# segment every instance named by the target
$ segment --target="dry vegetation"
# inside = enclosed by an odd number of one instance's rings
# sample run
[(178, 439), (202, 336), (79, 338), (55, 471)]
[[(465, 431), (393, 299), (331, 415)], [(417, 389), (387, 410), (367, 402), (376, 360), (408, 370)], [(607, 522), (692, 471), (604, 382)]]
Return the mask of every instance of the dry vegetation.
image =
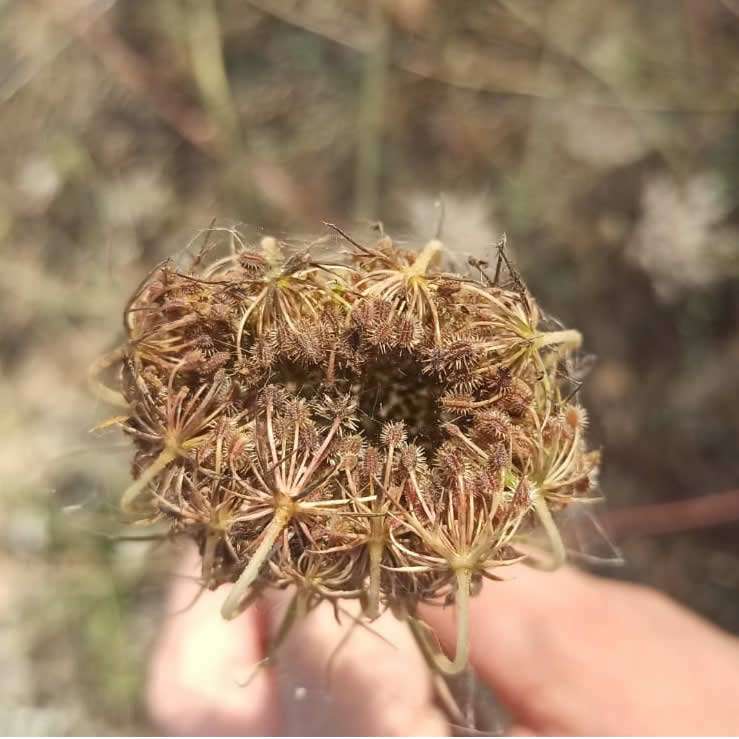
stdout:
[[(494, 259), (494, 245), (506, 230), (513, 257), (543, 307), (580, 329), (597, 360), (582, 390), (594, 441), (605, 446), (602, 486), (612, 507), (668, 501), (737, 487), (736, 440), (739, 436), (739, 273), (736, 134), (739, 115), (739, 8), (735, 0), (631, 1), (608, 5), (574, 0), (445, 4), (428, 0), (357, 2), (86, 2), (0, 1), (0, 249), (0, 398), (3, 424), (0, 559), (0, 661), (0, 732), (60, 733), (146, 731), (139, 695), (146, 646), (160, 618), (160, 594), (169, 559), (147, 555), (147, 543), (114, 540), (121, 527), (115, 502), (130, 480), (119, 437), (87, 433), (105, 414), (83, 385), (91, 360), (112, 348), (126, 298), (160, 258), (179, 252), (209, 222), (237, 223), (253, 244), (265, 234), (325, 234), (321, 221), (338, 221), (366, 244), (369, 220), (382, 219), (389, 231), (420, 244), (434, 236), (439, 214), (433, 202), (445, 192), (444, 242), (464, 256)], [(709, 530), (623, 538), (627, 577), (654, 583), (730, 629), (739, 630), (735, 601), (739, 567), (735, 523)]]

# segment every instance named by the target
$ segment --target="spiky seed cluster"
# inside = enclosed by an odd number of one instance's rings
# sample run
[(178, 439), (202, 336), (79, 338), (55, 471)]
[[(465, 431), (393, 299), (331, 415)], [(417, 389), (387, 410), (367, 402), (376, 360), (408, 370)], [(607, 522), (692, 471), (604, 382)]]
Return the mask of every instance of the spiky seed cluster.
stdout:
[[(452, 672), (463, 668), (467, 658), (467, 605), (471, 590), (496, 567), (521, 560), (552, 568), (562, 561), (565, 552), (551, 513), (588, 494), (600, 460), (584, 443), (585, 412), (563, 399), (570, 388), (560, 360), (581, 342), (577, 331), (542, 331), (540, 311), (518, 275), (509, 269), (509, 285), (441, 271), (442, 244), (434, 240), (418, 253), (398, 248), (385, 236), (371, 249), (349, 240), (355, 250), (330, 263), (314, 262), (307, 251), (287, 255), (276, 239), (264, 239), (259, 247), (240, 244), (220, 258), (201, 253), (187, 272), (164, 262), (135, 293), (125, 312), (127, 343), (100, 368), (119, 360), (120, 398), (127, 411), (120, 425), (135, 443), (134, 482), (123, 495), (122, 508), (133, 517), (169, 520), (173, 531), (191, 536), (201, 549), (203, 582), (209, 587), (236, 582), (224, 605), (224, 617), (233, 618), (263, 588), (293, 585), (308, 605), (323, 599), (361, 598), (365, 614), (373, 619), (385, 606), (405, 615), (429, 651), (434, 648), (414, 616), (419, 603), (444, 597), (457, 601), (460, 640), (454, 662), (434, 653), (439, 668)], [(548, 554), (523, 548), (524, 537), (538, 527), (549, 537)]]

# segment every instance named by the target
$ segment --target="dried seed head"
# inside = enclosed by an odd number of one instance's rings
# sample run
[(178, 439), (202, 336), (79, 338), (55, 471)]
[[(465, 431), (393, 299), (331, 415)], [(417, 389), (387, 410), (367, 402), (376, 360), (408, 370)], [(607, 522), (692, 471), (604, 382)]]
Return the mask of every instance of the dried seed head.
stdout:
[(450, 299), (459, 293), (461, 289), (461, 286), (459, 282), (455, 280), (445, 279), (438, 280), (436, 293), (441, 299)]
[(240, 432), (235, 438), (231, 446), (229, 456), (230, 462), (235, 469), (241, 469), (256, 461), (255, 453), (256, 447), (252, 433)]
[(198, 330), (193, 339), (194, 347), (203, 351), (206, 356), (211, 356), (215, 349), (215, 342), (213, 336), (198, 329)]
[(310, 410), (307, 402), (304, 398), (294, 397), (287, 400), (283, 412), (289, 423), (300, 428), (306, 425), (310, 419)]
[(338, 456), (341, 467), (348, 472), (353, 471), (357, 466), (359, 460), (357, 454), (339, 452)]
[[(451, 596), (458, 604), (474, 592), (487, 565), (520, 556), (519, 544), (537, 523), (537, 517), (589, 494), (597, 482), (599, 453), (586, 451), (586, 412), (574, 404), (553, 415), (572, 382), (558, 357), (567, 350), (566, 331), (557, 331), (556, 350), (519, 339), (522, 320), (532, 335), (539, 333), (537, 305), (504, 255), (507, 288), (480, 273), (455, 275), (440, 272), (441, 243), (433, 241), (419, 252), (396, 246), (385, 234), (370, 248), (352, 240), (325, 265), (308, 251), (265, 237), (257, 248), (243, 246), (224, 255), (218, 244), (201, 252), (186, 275), (169, 266), (161, 269), (133, 296), (125, 314), (127, 337), (117, 389), (129, 407), (121, 425), (135, 445), (134, 482), (124, 495), (125, 511), (168, 518), (174, 530), (193, 537), (205, 559), (204, 583), (209, 587), (236, 580), (224, 612), (234, 616), (250, 588), (297, 586), (311, 605), (324, 598), (359, 597), (372, 614), (383, 604), (412, 614), (418, 604), (444, 597), (459, 561), (472, 561), (466, 582)], [(556, 528), (541, 524), (551, 537)]]
[(473, 415), (473, 422), (475, 430), (480, 437), (491, 442), (498, 442), (505, 441), (510, 437), (511, 429), (511, 418), (503, 411), (492, 407), (476, 411)]
[(380, 439), (381, 443), (384, 445), (396, 447), (407, 440), (407, 428), (405, 422), (401, 421), (394, 422), (389, 422), (384, 425), (381, 432)]
[(232, 357), (229, 352), (215, 352), (210, 358), (203, 360), (197, 368), (200, 374), (206, 376), (211, 375), (218, 370), (226, 366), (231, 361)]
[(270, 409), (274, 412), (282, 412), (290, 398), (290, 394), (283, 386), (276, 384), (268, 384), (262, 389), (257, 398), (259, 411)]
[(318, 431), (314, 422), (311, 420), (303, 425), (301, 429), (301, 441), (309, 451), (314, 451), (319, 447), (320, 439)]
[(395, 327), (395, 342), (399, 348), (408, 350), (413, 348), (419, 341), (421, 332), (417, 322), (412, 316), (400, 316), (396, 322)]
[(205, 353), (200, 349), (194, 349), (187, 352), (181, 360), (180, 365), (184, 370), (197, 370), (205, 360)]
[(491, 471), (498, 472), (507, 468), (510, 464), (508, 445), (504, 442), (494, 445), (488, 452), (488, 466)]
[(319, 330), (311, 321), (304, 319), (291, 326), (284, 322), (279, 325), (278, 331), (280, 352), (295, 362), (306, 365), (319, 365), (324, 357), (325, 351), (320, 340)]
[(500, 468), (494, 468), (491, 464), (487, 468), (475, 467), (472, 472), (471, 477), (471, 488), (479, 495), (492, 499), (496, 498), (503, 490), (504, 480), (500, 473)]
[(343, 438), (338, 446), (338, 453), (341, 458), (352, 456), (357, 461), (360, 455), (361, 455), (364, 443), (364, 437), (360, 434), (353, 434)]
[(452, 441), (448, 441), (443, 443), (436, 453), (434, 468), (444, 481), (448, 482), (460, 476), (468, 477), (471, 466), (470, 461), (465, 449)]
[(444, 408), (462, 415), (471, 414), (475, 408), (475, 400), (472, 395), (453, 392), (442, 395), (441, 402)]
[(466, 373), (479, 364), (480, 356), (477, 346), (480, 341), (477, 336), (458, 332), (450, 335), (444, 341), (442, 352), (443, 371), (449, 374), (462, 372)]
[(547, 445), (554, 443), (562, 437), (567, 437), (572, 435), (571, 430), (566, 424), (562, 416), (559, 415), (549, 418), (542, 428), (542, 440)]
[(563, 412), (564, 422), (574, 431), (582, 431), (588, 426), (588, 420), (587, 411), (580, 406), (568, 405)]
[(209, 305), (209, 317), (215, 321), (230, 322), (232, 318), (233, 311), (233, 307), (226, 302), (222, 303), (217, 303)]
[(368, 446), (365, 451), (364, 460), (364, 469), (367, 476), (371, 479), (376, 477), (382, 461), (380, 452), (375, 446)]
[(420, 447), (414, 444), (403, 443), (399, 449), (400, 453), (399, 457), (401, 466), (409, 472), (414, 472), (424, 467), (425, 463), (423, 451)]
[(263, 369), (268, 369), (273, 365), (277, 357), (277, 350), (279, 343), (277, 330), (272, 329), (259, 336), (249, 350), (249, 357), (257, 366)]
[(528, 510), (532, 503), (536, 500), (540, 493), (529, 481), (525, 475), (520, 479), (511, 499), (511, 505), (515, 510), (522, 511)]
[(275, 439), (285, 438), (286, 439), (294, 433), (294, 425), (284, 415), (278, 414), (273, 417), (271, 422), (273, 435)]
[(261, 275), (268, 267), (268, 262), (265, 257), (257, 253), (249, 251), (243, 251), (238, 256), (238, 263), (241, 268), (251, 276)]
[(358, 403), (355, 397), (348, 393), (335, 395), (329, 394), (324, 394), (322, 398), (314, 402), (314, 407), (315, 413), (329, 424), (337, 423), (341, 431), (354, 431), (356, 428), (356, 414)]
[(483, 379), (481, 375), (470, 375), (461, 379), (452, 381), (450, 385), (450, 394), (453, 396), (461, 396), (471, 398), (480, 391), (483, 386)]
[(533, 394), (528, 384), (519, 378), (513, 378), (510, 384), (504, 393), (499, 403), (501, 408), (514, 417), (521, 417), (531, 406), (533, 398)]

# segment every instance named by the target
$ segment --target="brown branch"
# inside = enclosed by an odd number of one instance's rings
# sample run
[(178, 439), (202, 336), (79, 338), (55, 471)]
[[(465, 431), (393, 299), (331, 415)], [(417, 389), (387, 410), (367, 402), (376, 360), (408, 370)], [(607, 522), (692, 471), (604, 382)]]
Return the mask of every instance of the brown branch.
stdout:
[(708, 527), (739, 520), (739, 488), (733, 490), (672, 502), (645, 505), (631, 506), (609, 511), (604, 515), (606, 527), (617, 540), (631, 535), (646, 534), (651, 535), (687, 531)]

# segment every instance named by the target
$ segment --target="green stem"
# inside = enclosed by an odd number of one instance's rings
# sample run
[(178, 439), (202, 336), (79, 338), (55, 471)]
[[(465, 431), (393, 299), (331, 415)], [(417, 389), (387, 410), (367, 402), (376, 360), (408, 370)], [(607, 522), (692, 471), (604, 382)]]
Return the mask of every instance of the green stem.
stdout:
[(457, 588), (455, 596), (455, 601), (457, 620), (457, 639), (455, 656), (453, 661), (448, 660), (444, 655), (439, 654), (436, 661), (441, 670), (449, 674), (457, 674), (463, 671), (467, 665), (469, 657), (469, 609), (471, 574), (470, 569), (461, 569), (456, 571)]
[(418, 253), (413, 263), (408, 269), (409, 276), (417, 276), (424, 275), (432, 265), (436, 263), (443, 249), (443, 245), (439, 240), (433, 239), (426, 244), (422, 251)]
[(425, 658), (430, 665), (446, 675), (455, 675), (464, 671), (467, 666), (469, 658), (470, 637), (469, 628), (469, 603), (470, 597), (471, 571), (465, 567), (455, 571), (457, 584), (455, 596), (455, 603), (457, 619), (457, 631), (456, 650), (454, 660), (449, 660), (431, 640), (429, 628), (412, 617), (408, 620), (411, 630)]
[(209, 583), (213, 569), (216, 549), (219, 537), (218, 533), (211, 530), (207, 534), (202, 558), (201, 573), (201, 578), (204, 586), (207, 587)]
[(177, 451), (174, 447), (167, 445), (161, 452), (151, 465), (147, 467), (137, 480), (131, 485), (126, 490), (123, 494), (120, 505), (123, 512), (127, 514), (133, 513), (133, 506), (146, 486), (174, 460), (177, 456)]
[(537, 348), (540, 348), (554, 344), (560, 344), (572, 349), (580, 348), (582, 341), (582, 336), (580, 332), (574, 329), (562, 330), (542, 333), (536, 336), (534, 343)]
[(381, 574), (381, 566), (384, 550), (384, 542), (382, 536), (382, 532), (374, 531), (375, 527), (382, 524), (382, 519), (378, 517), (372, 519), (371, 525), (373, 530), (371, 539), (369, 545), (369, 587), (367, 605), (365, 610), (365, 614), (371, 621), (379, 617)]
[(547, 571), (551, 571), (555, 570), (563, 564), (566, 558), (566, 551), (557, 526), (548, 507), (546, 500), (543, 496), (539, 495), (534, 501), (533, 506), (535, 512), (551, 544), (552, 550), (552, 556), (548, 560), (543, 558), (530, 562), (537, 568)]
[(262, 534), (262, 540), (247, 566), (239, 577), (222, 606), (221, 611), (222, 617), (227, 620), (231, 620), (241, 612), (241, 600), (258, 575), (259, 571), (271, 552), (272, 548), (293, 514), (291, 508), (286, 506), (281, 506), (276, 509), (274, 517)]
[(122, 347), (94, 361), (88, 370), (88, 384), (92, 393), (100, 400), (114, 406), (128, 409), (129, 405), (123, 394), (108, 387), (101, 381), (100, 376), (103, 372), (114, 364), (121, 361), (125, 356), (125, 351)]

